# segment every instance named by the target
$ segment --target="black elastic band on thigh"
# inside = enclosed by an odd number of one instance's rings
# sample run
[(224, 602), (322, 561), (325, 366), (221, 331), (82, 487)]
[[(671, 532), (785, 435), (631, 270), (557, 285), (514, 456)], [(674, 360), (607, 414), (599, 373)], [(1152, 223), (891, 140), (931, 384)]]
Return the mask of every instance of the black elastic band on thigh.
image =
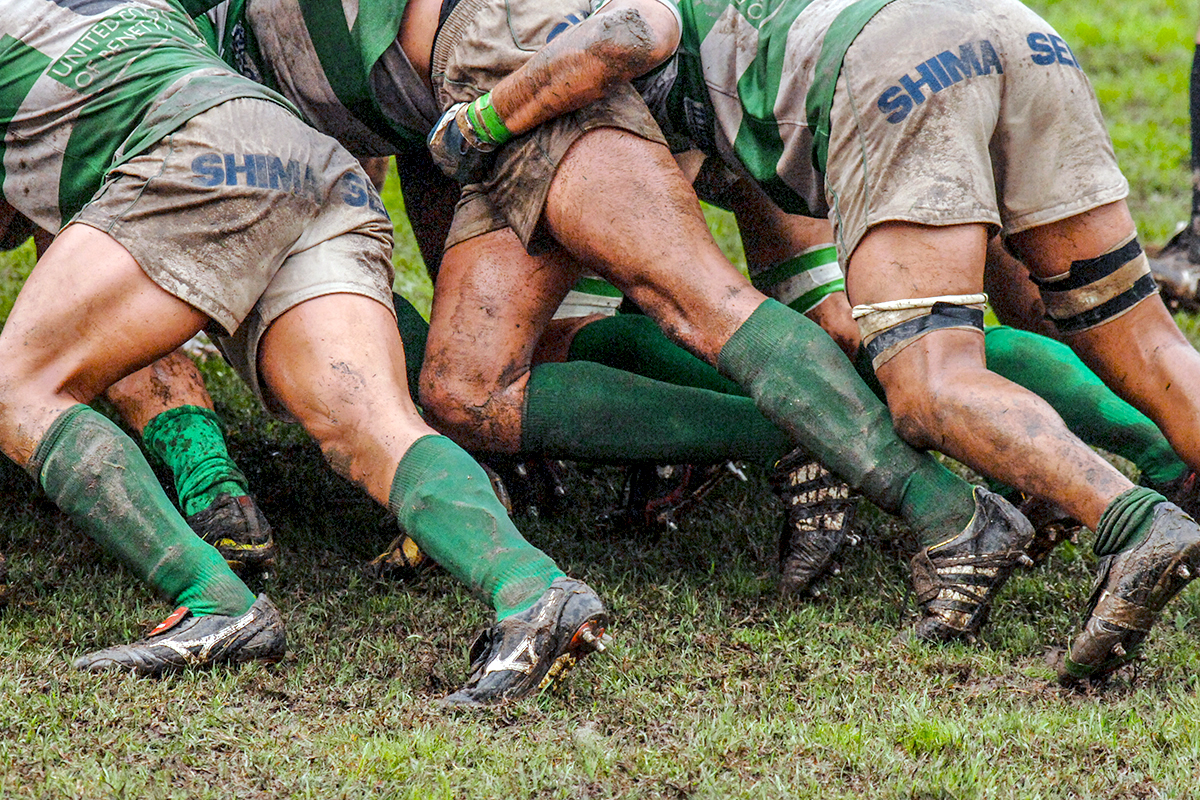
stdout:
[(883, 352), (893, 346), (933, 330), (944, 328), (968, 326), (984, 330), (984, 310), (938, 302), (931, 307), (929, 314), (906, 321), (883, 331), (863, 347), (872, 362)]
[(1159, 290), (1152, 275), (1148, 274), (1138, 279), (1130, 288), (1097, 307), (1073, 316), (1060, 319), (1050, 317), (1056, 328), (1063, 333), (1073, 333), (1088, 329), (1122, 313)]
[(1055, 292), (1064, 292), (1080, 288), (1103, 278), (1115, 272), (1141, 254), (1142, 248), (1135, 237), (1121, 248), (1092, 259), (1073, 261), (1067, 277), (1062, 279), (1049, 280), (1033, 278), (1033, 282), (1039, 287)]

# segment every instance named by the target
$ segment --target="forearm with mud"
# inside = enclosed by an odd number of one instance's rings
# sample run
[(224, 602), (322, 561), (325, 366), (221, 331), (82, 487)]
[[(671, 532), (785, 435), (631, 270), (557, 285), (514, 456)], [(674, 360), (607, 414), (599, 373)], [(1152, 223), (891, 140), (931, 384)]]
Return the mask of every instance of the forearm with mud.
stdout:
[(669, 37), (661, 24), (653, 24), (636, 8), (622, 7), (604, 10), (569, 28), (546, 45), (518, 70), (500, 81), (491, 91), (492, 104), (510, 133), (515, 136), (527, 132), (542, 123), (583, 107), (602, 97), (610, 86), (630, 80), (651, 70), (671, 55), (678, 41), (678, 32)]

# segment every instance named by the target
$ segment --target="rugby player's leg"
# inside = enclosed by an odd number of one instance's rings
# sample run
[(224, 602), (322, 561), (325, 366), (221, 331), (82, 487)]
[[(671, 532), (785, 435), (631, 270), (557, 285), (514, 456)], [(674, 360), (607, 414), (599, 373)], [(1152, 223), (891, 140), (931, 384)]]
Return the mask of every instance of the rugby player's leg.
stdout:
[(0, 339), (0, 450), (37, 479), (50, 497), (106, 550), (119, 558), (140, 578), (196, 615), (243, 615), (255, 599), (217, 552), (192, 532), (166, 496), (138, 447), (112, 423), (85, 405), (115, 381), (175, 349), (202, 328), (208, 318), (151, 281), (125, 249), (105, 233), (84, 225), (68, 226), (39, 261), (19, 295)]
[(439, 426), (470, 449), (611, 462), (646, 460), (662, 463), (712, 463), (741, 459), (767, 463), (791, 449), (787, 435), (755, 413), (733, 432), (722, 424), (736, 414), (745, 419), (753, 409), (744, 398), (656, 381), (591, 362), (531, 364), (541, 336), (563, 296), (578, 277), (578, 268), (558, 250), (531, 258), (508, 228), (461, 241), (445, 252), (438, 280), (421, 385), (421, 402)]
[[(1158, 295), (1144, 298), (1126, 312), (1093, 327), (1074, 333), (1064, 333), (1063, 338), (1110, 388), (1155, 421), (1180, 457), (1193, 469), (1200, 468), (1200, 356), (1178, 329)], [(1135, 229), (1125, 202), (1116, 202), (1058, 222), (1013, 235), (1012, 242), (1035, 275), (1044, 278), (1069, 272), (1073, 262), (1099, 257), (1133, 235)]]
[(144, 449), (171, 471), (180, 508), (188, 523), (204, 540), (215, 546), (238, 573), (245, 575), (267, 571), (275, 560), (277, 550), (270, 525), (249, 494), (248, 481), (228, 451), (222, 424), (197, 366), (181, 351), (176, 351), (111, 385), (105, 394), (128, 424), (141, 436)]
[(1063, 344), (1025, 264), (1011, 255), (996, 236), (989, 244), (985, 289), (1000, 321), (1014, 328), (989, 329), (985, 338), (988, 368), (1044, 397), (1063, 419), (1071, 430), (1085, 442), (1128, 459), (1139, 468), (1144, 482), (1173, 498), (1184, 499), (1177, 491), (1189, 470), (1153, 422), (1115, 394)]
[(141, 435), (148, 450), (172, 471), (181, 509), (187, 516), (209, 507), (218, 494), (225, 493), (235, 497), (247, 495), (246, 479), (227, 451), (219, 419), (215, 414), (212, 400), (194, 363), (179, 350), (111, 385), (105, 394), (132, 428)]
[(270, 325), (260, 342), (259, 371), (273, 395), (314, 436), (331, 466), (389, 509), (420, 548), (494, 607), (498, 620), (527, 609), (563, 574), (551, 559), (524, 540), (493, 493), (487, 476), (466, 452), (425, 423), (409, 397), (403, 347), (388, 309), (373, 299), (353, 294), (330, 294), (308, 300), (287, 311)]
[(974, 513), (973, 489), (924, 453), (913, 450), (896, 435), (886, 409), (853, 372), (842, 351), (816, 324), (756, 291), (726, 260), (711, 237), (695, 196), (665, 148), (615, 129), (596, 129), (576, 140), (553, 177), (544, 217), (550, 232), (576, 256), (620, 288), (658, 322), (668, 336), (742, 385), (764, 415), (879, 506), (904, 517), (924, 538), (934, 539), (962, 531)]
[(1111, 391), (1065, 344), (1040, 335), (1000, 325), (984, 331), (987, 368), (1042, 397), (1062, 418), (1069, 429), (1084, 442), (1129, 460), (1139, 469), (1142, 481), (1170, 496), (1174, 493), (1171, 487), (1181, 482), (1189, 472), (1187, 465), (1177, 456), (1154, 423)]
[[(1029, 493), (1056, 501), (1093, 530), (1110, 501), (1133, 485), (1073, 435), (1045, 401), (985, 368), (983, 331), (942, 328), (920, 337), (875, 368), (900, 433), (915, 446), (935, 448), (992, 477)], [(847, 276), (850, 299), (857, 304), (871, 304), (910, 298), (976, 294), (982, 287), (987, 231), (984, 225), (933, 227), (902, 223), (886, 223), (870, 228), (852, 255)]]
[[(1039, 279), (1048, 310), (1071, 347), (1114, 389), (1154, 420), (1183, 459), (1195, 469), (1200, 435), (1194, 428), (1200, 419), (1200, 357), (1177, 329), (1152, 285), (1125, 202), (1117, 201), (1061, 221), (1015, 234), (1011, 242)], [(1166, 605), (1200, 572), (1200, 529), (1193, 519), (1151, 489), (1135, 488), (1120, 493), (1104, 511), (1098, 526), (1094, 550), (1101, 558), (1099, 580), (1088, 605), (1082, 632), (1075, 638), (1058, 671), (1065, 682), (1106, 674), (1134, 657)]]

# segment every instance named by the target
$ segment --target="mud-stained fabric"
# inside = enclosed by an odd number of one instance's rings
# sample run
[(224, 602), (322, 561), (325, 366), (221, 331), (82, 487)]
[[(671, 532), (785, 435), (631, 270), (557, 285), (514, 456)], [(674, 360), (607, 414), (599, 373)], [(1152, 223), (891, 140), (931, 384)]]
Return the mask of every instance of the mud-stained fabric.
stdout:
[(718, 366), (721, 372), (747, 388), (761, 412), (791, 435), (803, 447), (879, 507), (891, 513), (898, 513), (924, 536), (959, 532), (970, 518), (974, 502), (971, 486), (948, 471), (927, 453), (915, 450), (896, 434), (888, 410), (861, 381), (847, 375), (844, 353), (818, 325), (770, 298), (762, 303), (721, 349)]
[[(528, 248), (535, 239), (551, 180), (570, 146), (587, 132), (597, 128), (616, 128), (664, 145), (666, 141), (638, 93), (628, 83), (613, 87), (605, 98), (577, 111), (562, 116), (512, 140), (497, 151), (495, 164), (488, 182), (465, 187), (446, 246), (509, 226)], [(548, 0), (536, 3), (513, 4), (502, 0), (461, 0), (445, 21), (435, 43), (431, 75), (441, 108), (477, 98), (519, 67), (552, 38), (587, 17), (593, 10), (589, 0)]]
[(607, 463), (721, 463), (728, 460), (742, 460), (770, 466), (794, 446), (786, 434), (755, 411), (752, 401), (744, 397), (681, 385), (667, 384), (628, 371), (585, 361), (538, 364), (531, 370), (522, 418), (521, 449), (553, 458), (570, 458)]
[(169, 0), (124, 0), (99, 4), (43, 0), (6, 0), (0, 7), (0, 66), (6, 79), (0, 87), (0, 129), (5, 133), (0, 148), (0, 179), (4, 197), (40, 227), (54, 232), (91, 198), (112, 168), (141, 153), (195, 115), (235, 97), (254, 97), (285, 103), (279, 96), (234, 74), (208, 48), (193, 23)]
[(750, 4), (729, 0), (683, 0), (683, 36), (666, 100), (651, 104), (669, 139), (681, 138), (748, 171), (780, 207), (789, 212), (831, 217), (837, 229), (839, 254), (843, 265), (868, 227), (890, 219), (934, 225), (983, 223), (1012, 233), (1068, 217), (1126, 196), (1129, 187), (1120, 173), (1091, 87), (1066, 42), (1046, 22), (1014, 0), (783, 0)]
[(818, 306), (835, 293), (846, 291), (843, 273), (838, 263), (836, 249), (831, 243), (808, 248), (772, 267), (751, 271), (751, 281), (758, 290), (801, 313), (807, 313)]
[(244, 18), (257, 50), (257, 65), (266, 81), (299, 107), (306, 119), (324, 133), (334, 137), (356, 156), (385, 156), (395, 154), (399, 143), (420, 145), (440, 114), (435, 100), (397, 41), (406, 2), (402, 0), (367, 4), (354, 0), (322, 0), (344, 9), (343, 19), (352, 26), (343, 38), (355, 46), (343, 49), (330, 47), (330, 32), (344, 33), (336, 19), (328, 23), (302, 9), (300, 0), (249, 0)]
[(599, 314), (603, 316), (610, 317), (617, 313), (623, 299), (622, 292), (603, 279), (595, 276), (587, 276), (578, 280), (560, 304), (554, 315), (554, 319), (567, 319)]
[(1061, 220), (1126, 197), (1129, 186), (1119, 169), (1092, 87), (1066, 43), (1048, 23), (1014, 0), (946, 2), (942, 0), (896, 0), (877, 13), (847, 51), (832, 104), (827, 176), (827, 196), (843, 259), (852, 252), (869, 226), (892, 220), (931, 225), (983, 223), (1009, 234)]
[(186, 606), (195, 614), (241, 615), (254, 603), (254, 596), (231, 571), (221, 555), (192, 531), (172, 505), (138, 446), (110, 421), (86, 405), (75, 405), (58, 416), (43, 436), (27, 468), (52, 500), (107, 553), (121, 561), (141, 580), (178, 605)]
[(193, 118), (148, 151), (122, 164), (75, 220), (107, 232), (130, 252), (144, 272), (160, 287), (205, 313), (218, 325), (217, 342), (229, 361), (261, 398), (256, 368), (258, 339), (274, 319), (297, 304), (324, 294), (350, 293), (368, 296), (391, 309), (391, 227), (377, 194), (358, 162), (328, 137), (319, 134), (279, 106), (253, 99), (227, 102)]
[(487, 474), (468, 454), (443, 435), (427, 435), (414, 442), (400, 459), (389, 494), (389, 507), (403, 529), (423, 551), (495, 609), (498, 620), (530, 607), (555, 579), (565, 575), (552, 560), (522, 537), (493, 491)]
[(235, 498), (249, 494), (247, 480), (228, 452), (221, 420), (213, 410), (193, 405), (183, 405), (159, 413), (146, 424), (142, 433), (143, 445), (148, 454), (158, 459), (172, 474), (180, 509), (185, 516), (191, 516), (206, 509), (223, 493)]
[(972, 330), (984, 333), (984, 311), (988, 296), (982, 294), (952, 295), (909, 299), (854, 306), (851, 313), (859, 328), (862, 339), (862, 347), (871, 359), (873, 369), (877, 369), (904, 349), (929, 333), (946, 329)]
[(1158, 293), (1158, 286), (1150, 271), (1149, 262), (1134, 234), (1109, 252), (1095, 258), (1073, 261), (1069, 272), (1046, 279), (1032, 278), (1040, 292), (1048, 316), (1059, 331), (1065, 334), (1073, 334), (1092, 329), (1128, 313), (1143, 300)]

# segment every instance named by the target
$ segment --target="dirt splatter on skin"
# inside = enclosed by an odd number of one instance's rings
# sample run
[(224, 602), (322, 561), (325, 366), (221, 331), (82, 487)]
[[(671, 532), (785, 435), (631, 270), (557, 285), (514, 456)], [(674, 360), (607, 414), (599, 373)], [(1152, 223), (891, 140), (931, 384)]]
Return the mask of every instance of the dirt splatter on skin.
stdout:
[(530, 59), (523, 69), (497, 84), (492, 93), (494, 107), (513, 133), (523, 133), (542, 121), (583, 106), (602, 97), (611, 85), (628, 81), (647, 72), (670, 55), (670, 50), (637, 9), (627, 8), (597, 14), (554, 39)]

